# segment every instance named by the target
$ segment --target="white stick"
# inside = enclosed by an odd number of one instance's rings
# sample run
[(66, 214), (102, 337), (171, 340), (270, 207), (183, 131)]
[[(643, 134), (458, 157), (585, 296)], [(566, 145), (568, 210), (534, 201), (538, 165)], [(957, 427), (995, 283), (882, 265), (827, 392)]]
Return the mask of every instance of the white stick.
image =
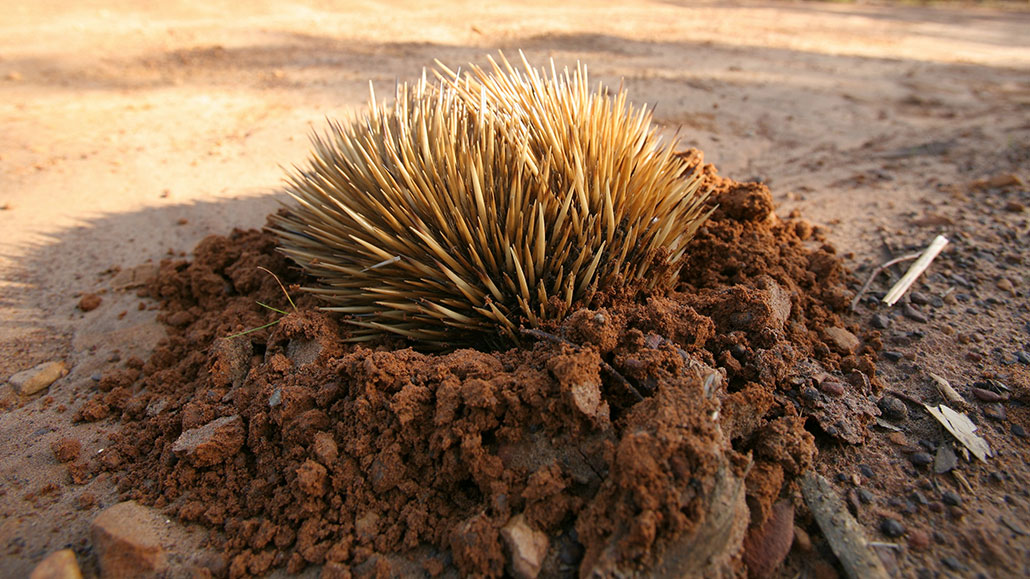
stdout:
[(913, 284), (918, 277), (927, 269), (930, 264), (949, 242), (944, 236), (938, 235), (931, 243), (918, 260), (914, 262), (904, 276), (891, 288), (883, 299), (883, 302), (889, 306), (893, 306), (907, 291)]

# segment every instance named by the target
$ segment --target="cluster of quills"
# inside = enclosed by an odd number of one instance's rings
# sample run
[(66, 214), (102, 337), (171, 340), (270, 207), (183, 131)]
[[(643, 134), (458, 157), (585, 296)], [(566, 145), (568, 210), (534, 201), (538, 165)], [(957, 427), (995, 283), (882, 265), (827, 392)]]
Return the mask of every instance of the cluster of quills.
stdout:
[(293, 170), (285, 188), (296, 203), (273, 218), (272, 229), (283, 252), (319, 281), (310, 290), (353, 326), (353, 340), (371, 340), (387, 333), (402, 336), (427, 347), (484, 346), (518, 342), (519, 329), (562, 318), (601, 288), (661, 289), (674, 284), (687, 243), (708, 216), (701, 174), (655, 133), (649, 110), (630, 105), (623, 90), (610, 94), (601, 86), (591, 90), (585, 68), (536, 70), (522, 56), (523, 68), (513, 67), (502, 55), (487, 69), (472, 66), (462, 74), (440, 65), (434, 79), (399, 86), (392, 106), (377, 101), (373, 92), (368, 111), (349, 123), (331, 122), (325, 132), (313, 137), (314, 152), (307, 166)]

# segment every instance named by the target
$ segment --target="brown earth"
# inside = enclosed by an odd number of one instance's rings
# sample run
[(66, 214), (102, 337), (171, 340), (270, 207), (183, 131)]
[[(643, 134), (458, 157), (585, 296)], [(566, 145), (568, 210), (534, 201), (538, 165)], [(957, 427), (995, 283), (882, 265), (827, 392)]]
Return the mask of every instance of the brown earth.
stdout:
[[(449, 5), (257, 4), (245, 16), (212, 2), (147, 9), (116, 3), (0, 5), (0, 87), (6, 139), (0, 147), (0, 224), (5, 229), (0, 378), (54, 359), (72, 370), (39, 395), (21, 397), (4, 385), (0, 433), (0, 572), (23, 576), (49, 553), (71, 546), (87, 574), (99, 572), (89, 524), (102, 509), (130, 496), (156, 506), (170, 521), (160, 531), (172, 573), (258, 571), (266, 567), (328, 573), (495, 572), (512, 559), (513, 543), (531, 560), (538, 530), (548, 535), (544, 570), (642, 568), (694, 549), (722, 510), (705, 501), (744, 478), (748, 552), (723, 549), (722, 571), (761, 570), (790, 547), (781, 576), (837, 574), (840, 569), (793, 483), (809, 466), (830, 478), (890, 571), (907, 576), (1021, 576), (1030, 573), (1027, 446), (1030, 331), (1024, 247), (1028, 233), (1027, 14), (1009, 8), (775, 4), (683, 6), (675, 2), (464, 7), (458, 23)], [(657, 119), (733, 177), (768, 185), (722, 183), (721, 210), (697, 240), (677, 293), (633, 302), (612, 295), (576, 315), (540, 341), (509, 352), (426, 355), (384, 344), (373, 349), (339, 346), (346, 327), (312, 310), (308, 299), (270, 330), (225, 339), (280, 317), (253, 302), (289, 307), (263, 265), (290, 283), (299, 281), (261, 233), (229, 230), (259, 226), (275, 202), (259, 195), (305, 154), (304, 124), (354, 109), (371, 78), (381, 85), (414, 77), (422, 65), (476, 61), (497, 47), (589, 64), (596, 79), (625, 84), (636, 102), (658, 102)], [(851, 315), (847, 303), (872, 266), (923, 247), (938, 232), (953, 241), (903, 304), (889, 309), (877, 303), (890, 282), (885, 274)], [(964, 399), (948, 403), (977, 423), (996, 456), (971, 461), (917, 402), (946, 402), (930, 373), (945, 377)], [(740, 539), (736, 515), (726, 518), (725, 536)]]
[[(798, 385), (832, 372), (863, 370), (874, 377), (869, 351), (840, 353), (809, 337), (841, 323), (835, 313), (845, 306), (840, 265), (828, 246), (805, 248), (808, 224), (776, 219), (767, 189), (713, 178), (719, 209), (693, 243), (681, 292), (644, 298), (598, 295), (541, 344), (492, 353), (465, 350), (433, 356), (396, 345), (341, 346), (349, 331), (335, 319), (314, 309), (307, 296), (271, 329), (226, 337), (280, 318), (256, 302), (287, 305), (276, 280), (256, 268), (265, 267), (287, 282), (300, 281), (265, 233), (238, 231), (229, 237), (209, 237), (195, 249), (193, 260), (166, 260), (145, 293), (160, 299), (169, 334), (145, 364), (133, 359), (99, 379), (96, 394), (82, 405), (73, 420), (91, 422), (119, 416), (124, 424), (102, 459), (84, 465), (89, 472), (122, 473), (118, 485), (125, 496), (224, 531), (213, 542), (226, 555), (230, 576), (259, 573), (279, 564), (296, 573), (311, 564), (379, 569), (438, 561), (464, 575), (501, 575), (506, 559), (501, 532), (516, 516), (555, 545), (545, 575), (610, 568), (647, 569), (663, 561), (663, 554), (710, 526), (709, 501), (717, 486), (745, 480), (750, 517), (741, 501), (739, 529), (764, 523), (776, 499), (795, 490), (794, 479), (811, 464), (815, 450), (800, 410)], [(871, 415), (836, 416), (860, 433)], [(724, 565), (729, 573), (739, 564), (739, 535)]]

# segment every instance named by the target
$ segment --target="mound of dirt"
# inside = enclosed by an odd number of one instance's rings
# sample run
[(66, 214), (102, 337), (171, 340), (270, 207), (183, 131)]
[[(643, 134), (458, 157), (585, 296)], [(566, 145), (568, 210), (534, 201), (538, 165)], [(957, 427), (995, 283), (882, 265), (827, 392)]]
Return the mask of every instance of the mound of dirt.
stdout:
[[(321, 312), (312, 298), (296, 290), (302, 275), (276, 252), (272, 236), (253, 230), (206, 238), (191, 259), (165, 261), (147, 292), (160, 301), (169, 335), (146, 362), (134, 358), (101, 378), (96, 395), (78, 411), (78, 420), (120, 419), (124, 426), (102, 461), (69, 468), (117, 471), (123, 495), (212, 528), (211, 543), (224, 553), (224, 562), (208, 570), (234, 577), (260, 574), (279, 566), (293, 573), (318, 564), (325, 576), (469, 575), (530, 577), (622, 574), (728, 576), (777, 566), (789, 547), (745, 554), (744, 545), (766, 545), (767, 521), (796, 498), (798, 476), (814, 461), (814, 433), (857, 442), (877, 410), (848, 391), (877, 389), (872, 354), (879, 342), (840, 321), (849, 297), (840, 260), (811, 225), (797, 218), (780, 219), (764, 185), (724, 180), (705, 166), (719, 208), (692, 242), (677, 292), (633, 298), (598, 294), (558, 327), (524, 332), (523, 346), (502, 352), (421, 353), (400, 342), (349, 344), (347, 322)], [(289, 287), (297, 307), (292, 309), (276, 280), (258, 268), (270, 270)]]

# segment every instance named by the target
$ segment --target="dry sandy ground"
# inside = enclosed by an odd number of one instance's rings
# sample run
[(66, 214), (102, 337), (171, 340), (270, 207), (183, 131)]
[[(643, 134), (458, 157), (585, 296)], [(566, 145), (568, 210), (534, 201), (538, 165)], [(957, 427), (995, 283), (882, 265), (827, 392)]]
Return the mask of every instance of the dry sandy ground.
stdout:
[[(88, 394), (92, 378), (115, 359), (145, 354), (163, 332), (132, 292), (111, 290), (125, 279), (114, 272), (192, 248), (204, 235), (260, 225), (275, 205), (283, 167), (303, 161), (309, 132), (329, 117), (347, 116), (366, 102), (370, 79), (382, 96), (438, 59), (453, 67), (501, 49), (511, 55), (521, 48), (534, 63), (587, 64), (595, 80), (626, 86), (634, 102), (656, 105), (656, 120), (685, 145), (698, 146), (724, 174), (740, 180), (761, 179), (771, 186), (783, 213), (798, 208), (810, 220), (831, 226), (830, 239), (859, 265), (882, 262), (892, 252), (923, 245), (937, 232), (963, 228), (972, 181), (997, 176), (1030, 177), (1030, 13), (1009, 8), (903, 7), (808, 3), (701, 4), (675, 1), (565, 2), (456, 2), (262, 1), (239, 4), (221, 0), (151, 3), (120, 0), (0, 2), (0, 284), (0, 379), (47, 360), (65, 360), (72, 371), (41, 396), (21, 400), (3, 385), (7, 408), (0, 418), (0, 576), (23, 576), (46, 554), (69, 544), (88, 556), (88, 524), (98, 508), (116, 501), (108, 477), (72, 487), (49, 445), (68, 435), (82, 440), (84, 454), (101, 452), (113, 424), (72, 425), (71, 414)], [(1007, 344), (1002, 356), (1025, 349), (1027, 266), (1018, 257), (1027, 241), (1026, 211), (1010, 205), (1007, 221), (983, 220), (995, 246), (1016, 256), (1004, 274), (1014, 289), (993, 304), (1012, 311), (1002, 321), (985, 319), (986, 340)], [(948, 369), (964, 385), (994, 368), (945, 345), (928, 352), (923, 366)], [(905, 574), (941, 565), (907, 553), (897, 557)], [(76, 309), (79, 294), (102, 291), (102, 306), (87, 314)], [(1025, 491), (1015, 524), (1030, 529)], [(1017, 464), (1027, 451), (1025, 439), (1012, 442)], [(53, 480), (62, 488), (41, 497), (32, 494)], [(914, 228), (913, 217), (946, 215)], [(75, 501), (84, 492), (97, 497), (93, 506)], [(1018, 382), (1026, 376), (1017, 363), (1009, 379)], [(959, 575), (982, 569), (965, 560)], [(1026, 556), (1026, 538), (1011, 549)], [(912, 373), (887, 373), (901, 381)]]

